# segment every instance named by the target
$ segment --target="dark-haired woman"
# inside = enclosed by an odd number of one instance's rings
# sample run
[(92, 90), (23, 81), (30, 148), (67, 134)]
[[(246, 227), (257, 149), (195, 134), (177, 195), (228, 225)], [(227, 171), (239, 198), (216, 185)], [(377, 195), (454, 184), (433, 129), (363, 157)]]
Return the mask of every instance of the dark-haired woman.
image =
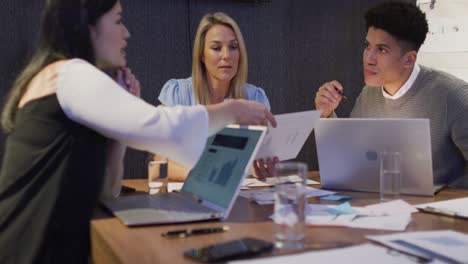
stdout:
[[(254, 123), (276, 122), (270, 112), (261, 104), (238, 100), (210, 106), (156, 108), (139, 99), (139, 83), (127, 67), (125, 51), (130, 34), (122, 22), (122, 10), (119, 0), (48, 0), (43, 14), (39, 47), (30, 62), (16, 80), (11, 91), (2, 114), (2, 124), (8, 135), (0, 177), (0, 263), (87, 263), (89, 254), (89, 220), (103, 187), (106, 195), (118, 195), (123, 167), (122, 160), (126, 146), (148, 151), (161, 153), (191, 167), (196, 161), (208, 136), (231, 122)], [(116, 72), (114, 80), (102, 71)]]

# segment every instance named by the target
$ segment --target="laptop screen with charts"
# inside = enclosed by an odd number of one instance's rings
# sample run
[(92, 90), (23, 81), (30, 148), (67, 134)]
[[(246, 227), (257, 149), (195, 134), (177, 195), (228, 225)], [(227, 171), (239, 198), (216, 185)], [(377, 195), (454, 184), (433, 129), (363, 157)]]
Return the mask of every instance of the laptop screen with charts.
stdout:
[(187, 177), (180, 193), (160, 193), (153, 195), (145, 194), (120, 197), (116, 199), (103, 201), (104, 205), (108, 208), (125, 224), (129, 226), (191, 222), (227, 218), (239, 192), (242, 182), (248, 172), (265, 134), (267, 128), (260, 126), (247, 126), (230, 125), (208, 139), (205, 148), (198, 161)]
[(377, 119), (331, 118), (329, 119), (321, 119), (315, 131), (318, 158), (321, 182), (323, 188), (334, 189), (379, 192), (380, 153), (386, 151), (400, 151), (401, 187), (401, 193), (406, 194), (430, 196), (434, 194), (430, 132), (429, 119)]

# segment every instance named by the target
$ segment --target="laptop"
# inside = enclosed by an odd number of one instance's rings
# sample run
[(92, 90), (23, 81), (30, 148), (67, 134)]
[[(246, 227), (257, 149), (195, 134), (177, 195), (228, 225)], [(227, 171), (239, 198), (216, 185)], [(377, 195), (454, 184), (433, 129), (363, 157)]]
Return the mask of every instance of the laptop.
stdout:
[(111, 210), (115, 216), (128, 226), (136, 226), (154, 224), (164, 224), (190, 222), (219, 219), (223, 220), (228, 217), (239, 191), (243, 180), (248, 173), (251, 165), (268, 128), (261, 126), (248, 126), (230, 125), (208, 139), (205, 148), (198, 161), (187, 177), (180, 193), (160, 193), (153, 195), (148, 194), (125, 196), (114, 199), (103, 201), (104, 206)]
[(315, 132), (319, 167), (322, 187), (328, 189), (379, 192), (380, 153), (384, 151), (400, 151), (401, 165), (401, 194), (432, 196), (435, 191), (433, 184), (432, 157), (430, 133), (430, 124), (428, 119), (379, 119), (331, 118), (320, 120)]

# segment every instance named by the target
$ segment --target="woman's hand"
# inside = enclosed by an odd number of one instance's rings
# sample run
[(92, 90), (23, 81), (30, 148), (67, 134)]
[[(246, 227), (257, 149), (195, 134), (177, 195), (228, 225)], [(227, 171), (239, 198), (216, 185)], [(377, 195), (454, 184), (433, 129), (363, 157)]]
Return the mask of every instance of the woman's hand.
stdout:
[(212, 135), (223, 128), (228, 124), (235, 123), (242, 125), (262, 125), (266, 126), (270, 123), (272, 127), (276, 127), (277, 123), (272, 113), (262, 104), (254, 101), (250, 101), (242, 99), (237, 99), (231, 100), (222, 103), (205, 106), (209, 116), (209, 134)]
[(236, 123), (243, 125), (261, 125), (268, 126), (268, 123), (270, 123), (272, 127), (276, 127), (277, 123), (275, 118), (273, 115), (263, 104), (256, 102), (243, 99), (239, 99), (235, 100), (231, 100), (230, 102), (232, 105), (232, 111), (234, 115)]
[(130, 68), (124, 67), (125, 68), (120, 68), (117, 70), (115, 79), (119, 84), (121, 86), (129, 92), (134, 95), (138, 97), (142, 96), (141, 95), (141, 90), (140, 83), (133, 73), (131, 72)]
[(268, 177), (273, 177), (274, 175), (274, 168), (275, 164), (279, 162), (279, 159), (276, 157), (271, 157), (273, 158), (268, 158), (264, 159), (254, 160), (253, 165), (254, 171), (253, 176), (259, 179), (264, 179)]

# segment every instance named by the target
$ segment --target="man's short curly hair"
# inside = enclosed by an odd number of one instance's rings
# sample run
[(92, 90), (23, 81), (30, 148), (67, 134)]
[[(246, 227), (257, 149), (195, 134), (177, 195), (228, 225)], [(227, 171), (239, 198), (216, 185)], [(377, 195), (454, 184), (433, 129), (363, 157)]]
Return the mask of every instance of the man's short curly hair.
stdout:
[(383, 2), (369, 9), (365, 15), (366, 26), (367, 30), (371, 27), (377, 28), (385, 31), (400, 41), (404, 41), (406, 45), (402, 45), (402, 50), (408, 51), (410, 50), (414, 50), (418, 51), (420, 47), (424, 42), (428, 31), (428, 25), (425, 14), (415, 5), (410, 3), (404, 2), (390, 1), (392, 2)]

